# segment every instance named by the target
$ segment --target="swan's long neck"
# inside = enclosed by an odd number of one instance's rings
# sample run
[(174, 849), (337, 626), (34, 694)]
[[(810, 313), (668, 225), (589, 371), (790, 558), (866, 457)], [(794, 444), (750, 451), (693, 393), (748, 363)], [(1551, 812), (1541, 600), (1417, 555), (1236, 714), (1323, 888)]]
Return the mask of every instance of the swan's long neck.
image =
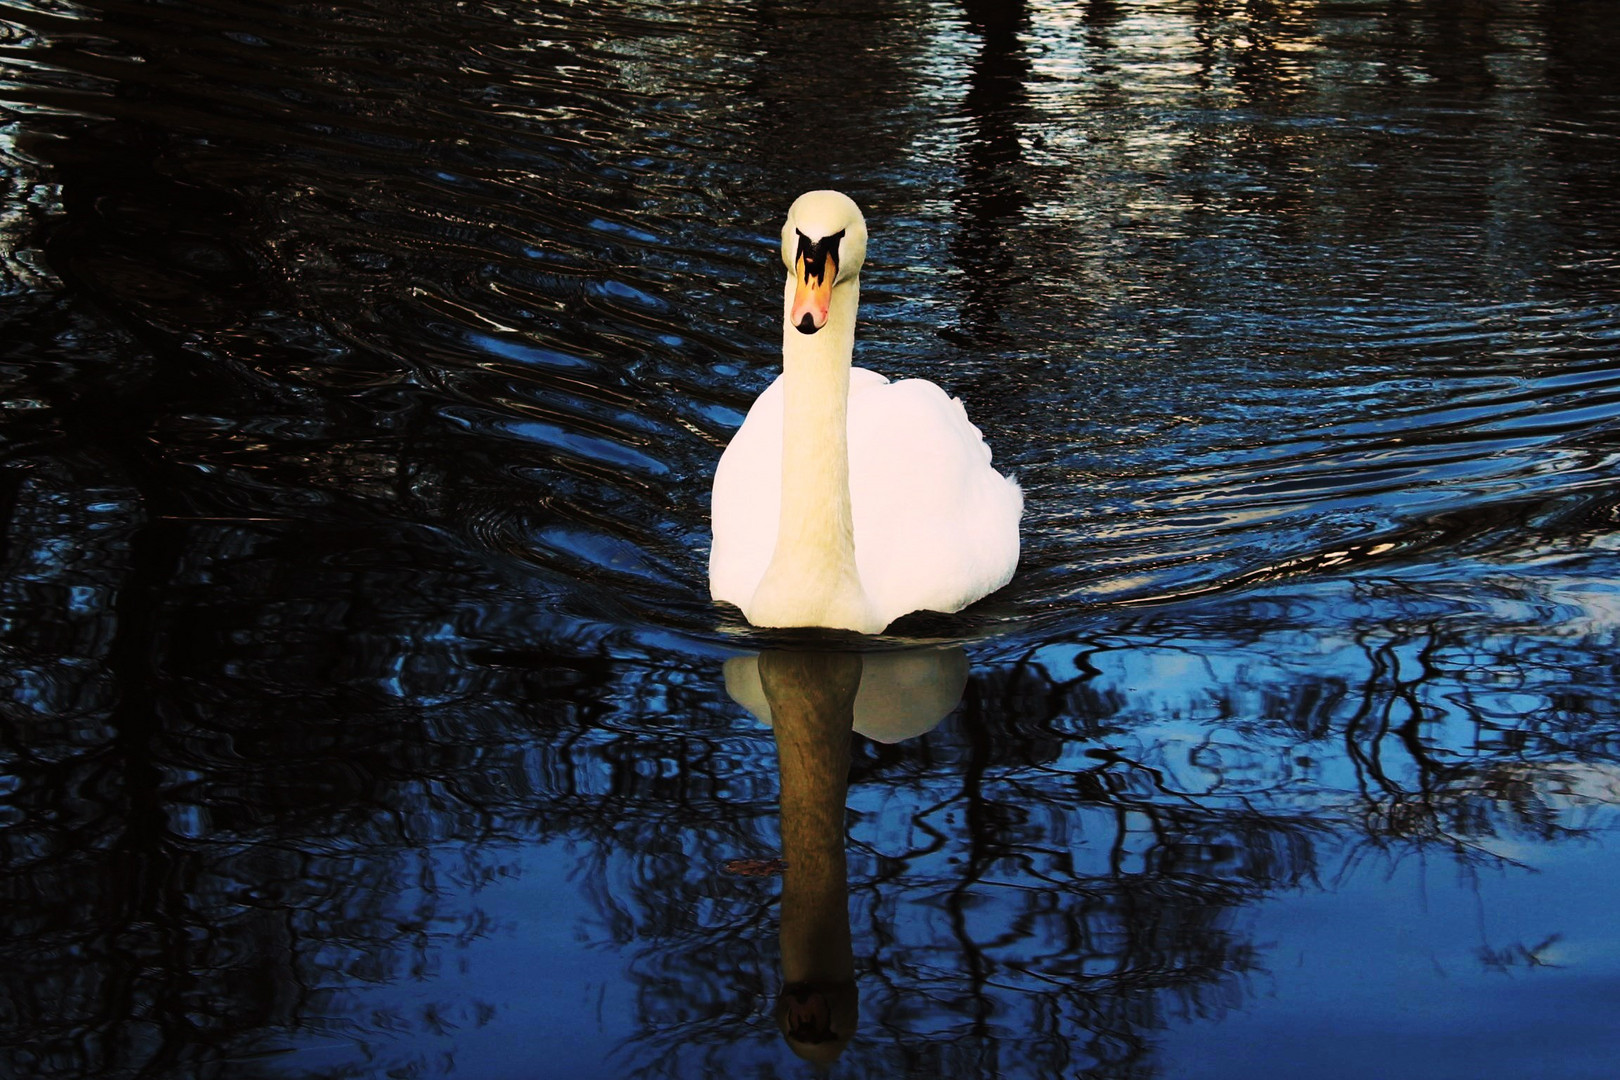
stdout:
[(856, 564), (850, 491), (847, 422), (850, 373), (859, 287), (858, 277), (839, 282), (833, 289), (827, 322), (816, 334), (801, 334), (786, 317), (792, 301), (793, 279), (789, 277), (784, 305), (784, 410), (781, 509), (776, 549), (747, 612), (750, 621), (760, 626), (824, 626), (875, 634), (884, 628), (861, 585)]

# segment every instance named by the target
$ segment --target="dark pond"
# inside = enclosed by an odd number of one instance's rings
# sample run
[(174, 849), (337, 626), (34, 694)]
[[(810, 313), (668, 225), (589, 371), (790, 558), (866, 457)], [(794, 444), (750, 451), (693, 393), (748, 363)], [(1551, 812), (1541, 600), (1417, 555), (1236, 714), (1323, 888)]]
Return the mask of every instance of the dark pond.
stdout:
[[(0, 1071), (19, 1078), (808, 1076), (818, 1060), (847, 1077), (1613, 1077), (1620, 1057), (1620, 928), (1612, 914), (1620, 856), (1620, 7), (1605, 0), (1093, 0), (1089, 2), (344, 0), (11, 0), (0, 16)], [(828, 638), (759, 634), (706, 597), (708, 482), (721, 448), (778, 365), (781, 216), (799, 191), (830, 185), (854, 195), (872, 227), (856, 362), (956, 392), (1028, 495), (1023, 562), (1011, 587), (957, 616), (903, 619), (862, 658)]]

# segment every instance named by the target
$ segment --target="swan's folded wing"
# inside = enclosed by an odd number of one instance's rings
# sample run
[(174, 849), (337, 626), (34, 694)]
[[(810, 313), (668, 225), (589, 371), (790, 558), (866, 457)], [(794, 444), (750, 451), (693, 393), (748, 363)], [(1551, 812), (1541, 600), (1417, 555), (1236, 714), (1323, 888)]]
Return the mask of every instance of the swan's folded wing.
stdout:
[(779, 377), (754, 401), (743, 423), (723, 453), (714, 476), (711, 495), (712, 544), (709, 563), (711, 598), (744, 607), (753, 596), (774, 552), (780, 513), (784, 381)]
[(930, 381), (904, 380), (852, 390), (850, 401), (851, 489), (859, 573), (869, 596), (885, 616), (896, 617), (915, 610), (955, 611), (1004, 585), (1011, 578), (1018, 559), (1018, 526), (1023, 500), (1018, 485), (992, 469), (990, 449), (960, 403)]

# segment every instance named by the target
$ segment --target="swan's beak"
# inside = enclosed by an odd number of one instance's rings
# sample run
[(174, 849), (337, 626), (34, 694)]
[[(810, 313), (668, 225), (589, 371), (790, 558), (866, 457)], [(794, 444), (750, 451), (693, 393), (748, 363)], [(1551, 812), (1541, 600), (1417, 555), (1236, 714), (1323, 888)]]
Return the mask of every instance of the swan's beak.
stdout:
[(791, 324), (804, 335), (814, 333), (824, 326), (828, 318), (832, 289), (837, 268), (835, 258), (825, 254), (812, 262), (802, 251), (795, 261), (795, 286), (790, 315)]

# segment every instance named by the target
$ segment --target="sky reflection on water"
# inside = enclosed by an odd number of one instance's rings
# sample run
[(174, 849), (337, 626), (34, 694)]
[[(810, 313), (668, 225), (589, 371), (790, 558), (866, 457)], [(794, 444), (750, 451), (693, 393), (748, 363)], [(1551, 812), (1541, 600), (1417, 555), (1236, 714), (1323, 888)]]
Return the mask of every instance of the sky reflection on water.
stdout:
[[(1609, 1013), (1620, 971), (1608, 898), (1620, 780), (1616, 479), (1620, 101), (1611, 6), (1591, 3), (826, 3), (414, 4), (30, 3), (0, 14), (0, 894), (0, 1072), (34, 1077), (806, 1076), (783, 1025), (860, 1077), (1609, 1076), (1620, 1051)], [(705, 600), (706, 486), (720, 448), (777, 362), (775, 229), (793, 194), (831, 182), (859, 198), (873, 230), (857, 361), (958, 392), (1029, 496), (1024, 562), (1013, 586), (961, 616), (909, 618), (858, 658), (849, 640), (758, 634)], [(878, 731), (845, 691), (917, 644), (947, 655), (924, 720)], [(765, 651), (798, 714), (769, 728), (737, 704), (740, 656)]]

